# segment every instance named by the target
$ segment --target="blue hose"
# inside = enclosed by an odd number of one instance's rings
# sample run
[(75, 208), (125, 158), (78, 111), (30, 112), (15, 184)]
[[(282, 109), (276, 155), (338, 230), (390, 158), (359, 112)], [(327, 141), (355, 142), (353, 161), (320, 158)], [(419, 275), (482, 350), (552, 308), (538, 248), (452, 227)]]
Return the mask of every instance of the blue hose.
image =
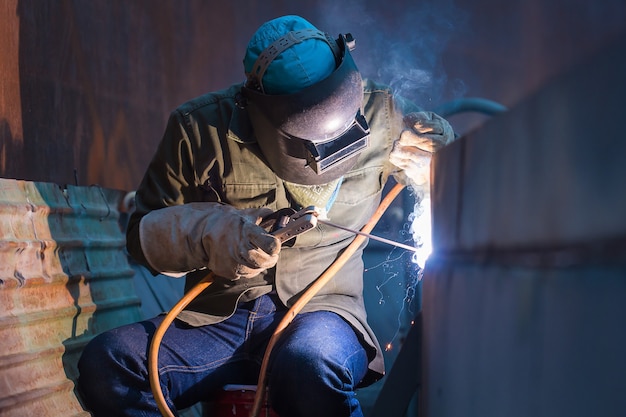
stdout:
[(460, 98), (445, 103), (437, 107), (433, 111), (445, 118), (458, 113), (465, 112), (477, 112), (492, 116), (507, 111), (506, 107), (494, 101), (482, 98)]

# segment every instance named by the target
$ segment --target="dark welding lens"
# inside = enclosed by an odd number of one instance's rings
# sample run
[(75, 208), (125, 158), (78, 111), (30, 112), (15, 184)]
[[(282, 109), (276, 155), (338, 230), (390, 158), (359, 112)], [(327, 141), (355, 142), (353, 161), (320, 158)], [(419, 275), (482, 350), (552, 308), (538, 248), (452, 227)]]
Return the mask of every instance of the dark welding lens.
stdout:
[(308, 152), (307, 159), (308, 164), (317, 174), (321, 174), (330, 168), (368, 147), (370, 130), (366, 120), (359, 111), (356, 116), (350, 128), (338, 137), (329, 141), (321, 143), (306, 142), (305, 146)]

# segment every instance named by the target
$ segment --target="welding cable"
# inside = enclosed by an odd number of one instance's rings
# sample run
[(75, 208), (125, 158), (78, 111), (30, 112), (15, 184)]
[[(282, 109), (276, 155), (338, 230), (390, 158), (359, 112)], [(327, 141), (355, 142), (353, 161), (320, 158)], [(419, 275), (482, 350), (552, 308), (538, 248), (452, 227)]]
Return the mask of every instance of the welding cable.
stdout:
[(158, 365), (158, 354), (160, 345), (163, 337), (169, 326), (183, 309), (204, 290), (211, 285), (214, 279), (214, 275), (211, 271), (203, 279), (190, 289), (167, 314), (155, 332), (149, 348), (148, 365), (149, 380), (152, 392), (157, 404), (159, 410), (164, 417), (175, 417), (171, 411), (165, 399), (160, 385)]
[[(269, 358), (272, 350), (283, 331), (293, 320), (302, 309), (345, 264), (367, 238), (363, 234), (358, 234), (342, 253), (313, 283), (287, 312), (285, 316), (278, 325), (268, 343), (261, 366), (253, 407), (250, 416), (256, 417), (260, 411), (262, 400), (265, 396), (266, 376)], [(211, 285), (215, 275), (211, 272), (187, 292), (166, 315), (161, 323), (157, 328), (150, 344), (148, 358), (148, 372), (151, 389), (159, 410), (163, 417), (175, 417), (165, 399), (161, 388), (158, 369), (158, 353), (163, 337), (169, 326), (186, 306), (202, 292)], [(383, 199), (375, 212), (361, 230), (362, 233), (370, 233), (391, 203), (405, 186), (396, 184)]]
[[(367, 237), (359, 233), (352, 242), (345, 249), (341, 254), (312, 284), (292, 306), (278, 325), (269, 341), (262, 362), (253, 407), (249, 417), (258, 417), (265, 396), (266, 386), (266, 377), (269, 360), (272, 351), (282, 333), (295, 317), (304, 307), (332, 278), (345, 264), (367, 238)], [(366, 224), (360, 231), (369, 235), (391, 203), (402, 190), (404, 186), (400, 184), (396, 184), (383, 199), (375, 212)]]

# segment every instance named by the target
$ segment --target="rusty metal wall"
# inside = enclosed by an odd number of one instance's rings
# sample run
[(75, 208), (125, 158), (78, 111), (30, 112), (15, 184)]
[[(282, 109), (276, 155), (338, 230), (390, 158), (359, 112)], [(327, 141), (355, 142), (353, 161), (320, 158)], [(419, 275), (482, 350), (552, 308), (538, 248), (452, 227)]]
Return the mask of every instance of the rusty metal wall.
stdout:
[(124, 251), (124, 235), (120, 229), (118, 205), (123, 194), (119, 191), (97, 187), (68, 187), (64, 189), (54, 184), (0, 179), (0, 373), (0, 417), (39, 416), (43, 417), (74, 416), (87, 416), (74, 393), (74, 381), (77, 376), (76, 364), (83, 347), (95, 334), (119, 325), (136, 321), (139, 317), (139, 302), (133, 286), (132, 273)]
[[(428, 110), (447, 100), (467, 96), (483, 97), (511, 106), (548, 79), (626, 27), (626, 6), (622, 0), (517, 0), (508, 2), (506, 8), (495, 7), (491, 0), (398, 0), (391, 2), (368, 0), (298, 2), (279, 0), (256, 1), (156, 0), (2, 0), (0, 8), (0, 177), (78, 185), (99, 184), (108, 188), (132, 190), (137, 186), (162, 134), (169, 112), (182, 101), (244, 79), (241, 62), (248, 39), (262, 22), (281, 15), (299, 13), (333, 35), (348, 31), (357, 38), (356, 61), (364, 75), (393, 85)], [(458, 131), (464, 132), (471, 124), (454, 120)]]
[[(2, 0), (0, 4), (0, 41), (0, 74), (0, 177), (76, 185), (98, 184), (108, 188), (132, 190), (137, 186), (161, 137), (170, 111), (181, 102), (211, 90), (219, 89), (244, 79), (242, 60), (247, 41), (257, 26), (279, 13), (275, 2), (184, 0), (89, 1), (61, 0)], [(304, 3), (290, 10), (309, 15), (314, 5)]]
[(626, 93), (626, 35), (569, 72), (563, 74), (508, 112), (490, 121), (482, 129), (443, 149), (433, 160), (433, 256), (427, 265), (423, 284), (422, 385), (422, 416), (436, 417), (461, 416), (609, 416), (624, 415), (626, 382), (626, 207), (626, 143), (623, 126), (623, 112)]

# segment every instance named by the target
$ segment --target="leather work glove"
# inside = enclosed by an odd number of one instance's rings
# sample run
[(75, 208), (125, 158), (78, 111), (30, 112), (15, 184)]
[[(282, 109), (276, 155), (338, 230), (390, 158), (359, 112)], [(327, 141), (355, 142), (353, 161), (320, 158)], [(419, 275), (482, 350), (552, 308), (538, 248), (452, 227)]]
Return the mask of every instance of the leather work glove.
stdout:
[(433, 112), (416, 112), (408, 114), (404, 117), (404, 123), (409, 129), (405, 129), (394, 143), (393, 148), (389, 156), (390, 162), (403, 170), (405, 175), (414, 186), (422, 186), (429, 183), (430, 173), (430, 160), (432, 154), (454, 140), (454, 132), (448, 121)]
[(168, 275), (181, 275), (187, 272), (207, 267), (217, 275), (228, 279), (251, 278), (276, 264), (281, 247), (280, 241), (258, 225), (263, 216), (273, 212), (268, 208), (239, 210), (227, 205), (205, 202), (168, 207), (150, 212), (141, 219), (139, 232), (142, 251), (146, 259), (155, 270)]

